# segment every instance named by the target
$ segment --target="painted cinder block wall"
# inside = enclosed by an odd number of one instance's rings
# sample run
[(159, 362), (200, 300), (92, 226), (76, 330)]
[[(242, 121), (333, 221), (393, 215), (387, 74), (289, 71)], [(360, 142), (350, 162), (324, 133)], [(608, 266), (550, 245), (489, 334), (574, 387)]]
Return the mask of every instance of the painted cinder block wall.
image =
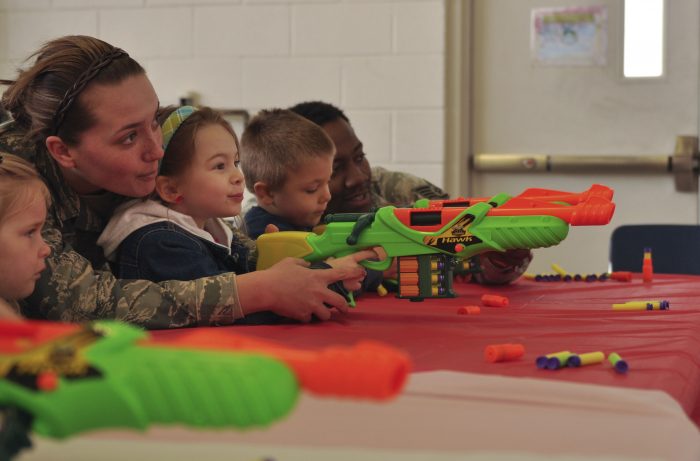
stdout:
[(198, 94), (200, 103), (220, 108), (245, 109), (253, 114), (262, 108), (285, 107), (304, 100), (321, 99), (338, 105), (346, 111), (365, 146), (371, 164), (414, 173), (443, 186), (444, 109), (445, 8), (443, 0), (25, 0), (0, 0), (0, 76), (10, 78), (19, 64), (45, 40), (65, 34), (85, 34), (98, 37), (125, 49), (145, 67), (163, 104), (174, 104), (190, 92)]

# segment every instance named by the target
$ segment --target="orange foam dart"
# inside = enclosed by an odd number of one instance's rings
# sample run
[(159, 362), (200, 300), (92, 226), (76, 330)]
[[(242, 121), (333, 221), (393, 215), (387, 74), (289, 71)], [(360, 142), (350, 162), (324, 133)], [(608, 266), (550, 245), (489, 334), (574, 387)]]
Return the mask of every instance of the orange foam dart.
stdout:
[(419, 281), (419, 274), (417, 273), (401, 272), (399, 277), (402, 285), (418, 285)]
[(398, 265), (400, 272), (417, 272), (419, 269), (419, 265), (417, 259), (413, 258), (401, 257)]
[(392, 398), (399, 394), (404, 386), (411, 368), (411, 361), (405, 353), (393, 347), (372, 341), (363, 341), (354, 346), (330, 346), (317, 351), (304, 350), (291, 348), (271, 342), (223, 332), (216, 329), (207, 328), (194, 330), (174, 339), (167, 338), (149, 339), (145, 345), (185, 348), (195, 348), (219, 350), (231, 350), (256, 353), (276, 358), (287, 364), (295, 373), (301, 387), (315, 394), (329, 396), (366, 398), (384, 400)]
[(419, 288), (416, 286), (404, 285), (400, 285), (399, 287), (400, 295), (408, 297), (413, 296), (417, 296), (421, 293), (420, 292)]
[(631, 281), (632, 279), (632, 273), (628, 271), (618, 271), (610, 273), (609, 279), (613, 280), (627, 282)]
[(651, 248), (644, 248), (644, 253), (642, 270), (643, 280), (645, 282), (651, 282), (653, 279), (653, 269), (652, 256), (652, 252)]
[(457, 314), (462, 315), (475, 315), (480, 314), (481, 310), (479, 306), (471, 305), (467, 305), (469, 306), (463, 306), (459, 308), (458, 307)]
[(521, 344), (500, 344), (496, 345), (490, 345), (485, 348), (484, 356), (487, 361), (492, 363), (504, 361), (511, 361), (522, 357), (525, 352), (524, 346)]
[(496, 307), (505, 307), (509, 305), (509, 299), (506, 297), (497, 295), (489, 294), (485, 294), (481, 296), (481, 301), (485, 306)]

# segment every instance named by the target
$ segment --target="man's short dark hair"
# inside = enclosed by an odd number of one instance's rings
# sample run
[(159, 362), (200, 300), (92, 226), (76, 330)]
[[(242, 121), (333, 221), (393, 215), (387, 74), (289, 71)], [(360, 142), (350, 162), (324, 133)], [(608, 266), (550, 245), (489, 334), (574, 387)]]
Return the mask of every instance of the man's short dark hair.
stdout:
[(307, 101), (295, 105), (289, 108), (289, 110), (311, 121), (320, 126), (322, 126), (327, 123), (342, 119), (349, 123), (350, 123), (348, 118), (341, 109), (331, 104), (320, 101)]

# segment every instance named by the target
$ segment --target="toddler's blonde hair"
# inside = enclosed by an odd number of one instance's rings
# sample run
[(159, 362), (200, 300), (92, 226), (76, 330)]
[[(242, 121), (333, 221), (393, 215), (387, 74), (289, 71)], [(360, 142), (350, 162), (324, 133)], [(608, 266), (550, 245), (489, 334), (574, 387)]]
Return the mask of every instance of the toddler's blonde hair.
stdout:
[(20, 157), (0, 151), (0, 224), (36, 199), (36, 194), (40, 193), (48, 208), (51, 201), (50, 194), (48, 188), (32, 165)]

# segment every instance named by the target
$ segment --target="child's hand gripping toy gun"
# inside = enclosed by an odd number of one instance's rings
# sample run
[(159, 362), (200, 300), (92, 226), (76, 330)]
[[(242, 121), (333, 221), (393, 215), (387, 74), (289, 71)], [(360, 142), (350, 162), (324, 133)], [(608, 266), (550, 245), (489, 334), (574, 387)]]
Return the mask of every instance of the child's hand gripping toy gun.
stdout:
[(285, 257), (297, 257), (313, 262), (332, 257), (341, 257), (362, 249), (381, 246), (388, 256), (383, 261), (362, 261), (363, 266), (382, 272), (390, 267), (394, 258), (398, 258), (399, 297), (414, 299), (429, 297), (454, 297), (452, 278), (456, 259), (465, 260), (482, 252), (542, 248), (558, 244), (568, 235), (569, 225), (605, 225), (611, 220), (615, 207), (611, 200), (613, 191), (605, 186), (595, 185), (581, 194), (541, 189), (529, 189), (517, 197), (500, 194), (490, 198), (431, 201), (419, 201), (414, 208), (383, 207), (374, 212), (359, 214), (329, 214), (325, 220), (326, 226), (320, 233), (304, 232), (283, 232), (261, 235), (257, 241), (259, 254), (257, 269), (266, 269)]
[(32, 431), (46, 437), (63, 438), (82, 432), (102, 428), (133, 428), (143, 430), (151, 424), (181, 424), (198, 427), (229, 427), (241, 429), (266, 426), (288, 414), (296, 403), (301, 387), (319, 395), (385, 400), (396, 396), (402, 389), (410, 369), (410, 362), (406, 355), (391, 347), (369, 342), (350, 347), (329, 347), (319, 351), (304, 351), (211, 329), (193, 329), (172, 340), (149, 339), (148, 333), (130, 325), (111, 321), (102, 321), (84, 325), (63, 324), (47, 322), (6, 322), (0, 324), (0, 461), (8, 460), (23, 448), (31, 446), (27, 433)]

